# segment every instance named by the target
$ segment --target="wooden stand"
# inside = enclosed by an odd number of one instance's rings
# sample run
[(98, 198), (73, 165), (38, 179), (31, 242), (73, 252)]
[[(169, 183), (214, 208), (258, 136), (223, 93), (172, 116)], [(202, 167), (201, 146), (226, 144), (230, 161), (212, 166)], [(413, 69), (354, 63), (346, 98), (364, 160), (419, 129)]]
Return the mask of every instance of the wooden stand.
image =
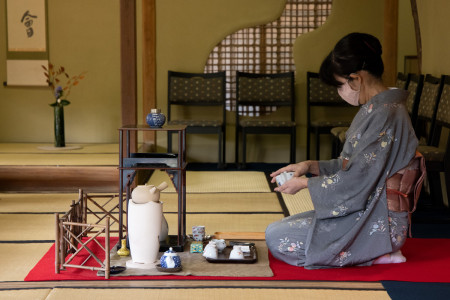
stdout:
[[(161, 128), (152, 128), (147, 125), (126, 125), (119, 129), (119, 181), (119, 237), (120, 241), (124, 238), (124, 234), (122, 230), (124, 223), (123, 216), (125, 212), (123, 210), (124, 199), (127, 207), (130, 199), (131, 189), (137, 171), (154, 170), (165, 170), (169, 175), (178, 193), (178, 231), (177, 236), (169, 237), (169, 243), (161, 246), (161, 250), (171, 247), (176, 251), (183, 251), (186, 235), (186, 144), (185, 135), (186, 125), (181, 125), (175, 126), (167, 125)], [(138, 131), (164, 131), (178, 134), (178, 153), (131, 153), (131, 137)], [(125, 200), (124, 196), (125, 191)]]

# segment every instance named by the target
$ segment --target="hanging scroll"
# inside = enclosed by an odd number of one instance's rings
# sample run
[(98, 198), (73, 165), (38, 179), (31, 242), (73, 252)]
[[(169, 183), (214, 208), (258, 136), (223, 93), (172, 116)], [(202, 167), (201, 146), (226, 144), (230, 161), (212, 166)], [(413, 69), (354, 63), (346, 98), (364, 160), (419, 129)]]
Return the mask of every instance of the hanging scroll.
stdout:
[(43, 86), (47, 85), (45, 76), (43, 74), (41, 65), (48, 65), (48, 59), (47, 24), (46, 8), (47, 0), (7, 0), (6, 4), (7, 34), (7, 61), (6, 65), (7, 71), (7, 85)]

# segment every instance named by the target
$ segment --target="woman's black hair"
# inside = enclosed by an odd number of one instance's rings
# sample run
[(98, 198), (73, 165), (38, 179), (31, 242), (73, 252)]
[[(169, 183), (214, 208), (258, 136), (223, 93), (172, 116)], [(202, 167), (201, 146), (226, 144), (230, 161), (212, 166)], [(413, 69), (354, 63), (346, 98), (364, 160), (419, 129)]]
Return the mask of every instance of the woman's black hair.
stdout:
[(361, 33), (350, 33), (341, 39), (322, 63), (319, 72), (322, 81), (330, 85), (338, 87), (342, 85), (342, 83), (336, 80), (335, 76), (346, 78), (348, 78), (350, 74), (363, 70), (368, 72), (375, 77), (380, 79), (384, 71), (384, 65), (381, 56), (382, 52), (382, 48), (381, 44), (377, 38), (369, 34)]

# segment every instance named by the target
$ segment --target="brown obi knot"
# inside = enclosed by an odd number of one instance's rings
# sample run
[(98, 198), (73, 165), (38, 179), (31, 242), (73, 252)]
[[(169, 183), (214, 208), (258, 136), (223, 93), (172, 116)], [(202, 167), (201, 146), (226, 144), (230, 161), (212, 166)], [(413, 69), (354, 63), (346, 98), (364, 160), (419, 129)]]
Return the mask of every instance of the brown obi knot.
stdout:
[[(402, 169), (386, 180), (387, 194), (387, 205), (389, 210), (395, 212), (409, 212), (409, 220), (411, 224), (411, 213), (415, 211), (417, 203), (423, 183), (426, 172), (425, 161), (423, 156), (417, 151), (415, 156), (406, 167)], [(410, 230), (410, 236), (411, 234), (411, 228)]]

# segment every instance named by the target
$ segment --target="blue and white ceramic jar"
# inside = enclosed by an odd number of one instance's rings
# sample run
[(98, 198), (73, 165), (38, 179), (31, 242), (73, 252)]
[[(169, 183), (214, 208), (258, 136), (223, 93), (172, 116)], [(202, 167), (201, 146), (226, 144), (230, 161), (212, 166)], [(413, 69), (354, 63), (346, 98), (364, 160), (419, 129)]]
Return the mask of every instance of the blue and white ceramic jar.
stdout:
[(155, 128), (161, 128), (164, 124), (166, 120), (166, 118), (164, 114), (163, 113), (162, 114), (160, 109), (151, 109), (150, 113), (147, 115), (146, 120), (147, 123), (150, 127)]
[(181, 267), (181, 260), (177, 253), (170, 247), (168, 251), (166, 251), (160, 259), (160, 262), (161, 268), (177, 268)]

